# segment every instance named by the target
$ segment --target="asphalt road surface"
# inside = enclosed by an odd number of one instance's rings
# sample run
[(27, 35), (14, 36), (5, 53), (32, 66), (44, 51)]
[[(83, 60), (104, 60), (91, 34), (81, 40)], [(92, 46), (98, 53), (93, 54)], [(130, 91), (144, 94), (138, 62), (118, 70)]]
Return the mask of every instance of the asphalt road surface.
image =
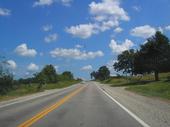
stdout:
[(2, 107), (0, 107), (0, 127), (30, 127), (28, 126), (35, 127), (142, 127), (142, 125), (124, 110), (116, 103), (107, 96), (92, 82), (86, 82), (86, 83), (65, 89), (49, 95), (29, 100), (24, 102), (16, 103)]

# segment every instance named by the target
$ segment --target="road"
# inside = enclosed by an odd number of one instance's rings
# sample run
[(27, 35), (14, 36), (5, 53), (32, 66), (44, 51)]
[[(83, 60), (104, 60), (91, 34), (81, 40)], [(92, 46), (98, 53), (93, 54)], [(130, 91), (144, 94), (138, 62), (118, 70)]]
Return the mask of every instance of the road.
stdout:
[(28, 126), (35, 127), (142, 127), (142, 125), (124, 110), (116, 103), (107, 96), (92, 82), (86, 82), (86, 83), (74, 86), (57, 92), (52, 94), (40, 97), (26, 101), (5, 106), (0, 106), (0, 127), (30, 127)]

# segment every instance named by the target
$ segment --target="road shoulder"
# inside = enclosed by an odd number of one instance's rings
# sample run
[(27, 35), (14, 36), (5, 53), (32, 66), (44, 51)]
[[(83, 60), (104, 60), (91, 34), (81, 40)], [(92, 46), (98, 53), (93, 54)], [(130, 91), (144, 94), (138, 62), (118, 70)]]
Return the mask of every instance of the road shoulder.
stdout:
[(67, 89), (74, 88), (75, 88), (79, 85), (81, 85), (79, 83), (68, 87), (58, 89), (46, 90), (45, 91), (32, 94), (23, 96), (21, 97), (19, 97), (5, 101), (1, 101), (0, 104), (0, 108), (8, 106), (15, 104), (20, 103), (34, 99), (40, 98), (41, 97), (50, 95), (54, 94), (58, 92), (61, 92)]
[(169, 127), (170, 125), (170, 103), (168, 102), (162, 101), (158, 99), (155, 99), (139, 95), (136, 94), (125, 90), (125, 87), (111, 87), (107, 85), (96, 83), (104, 90), (116, 100), (126, 107), (128, 109), (147, 123), (151, 126), (156, 127)]

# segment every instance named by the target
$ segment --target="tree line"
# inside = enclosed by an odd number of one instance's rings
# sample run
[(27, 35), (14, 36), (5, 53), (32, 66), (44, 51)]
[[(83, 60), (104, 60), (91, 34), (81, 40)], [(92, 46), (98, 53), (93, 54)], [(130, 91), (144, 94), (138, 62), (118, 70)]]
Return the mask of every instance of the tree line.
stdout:
[[(34, 74), (33, 77), (27, 78), (25, 79), (21, 78), (17, 80), (15, 80), (13, 76), (10, 72), (6, 66), (7, 63), (5, 61), (1, 61), (0, 64), (0, 93), (1, 95), (5, 94), (11, 90), (12, 90), (20, 86), (21, 85), (31, 85), (33, 83), (37, 84), (37, 90), (40, 90), (43, 86), (44, 85), (48, 85), (50, 83), (56, 83), (60, 81), (68, 81), (75, 80), (73, 75), (74, 74), (69, 71), (66, 71), (60, 74), (57, 73), (55, 67), (52, 65), (51, 64), (49, 65), (44, 66), (44, 67), (41, 71)], [(79, 80), (81, 79), (76, 79)]]
[(105, 80), (109, 78), (110, 77), (110, 73), (109, 69), (105, 66), (101, 66), (98, 70), (99, 71), (94, 71), (90, 73), (91, 79), (99, 80), (103, 81), (101, 80)]
[[(145, 44), (142, 44), (139, 49), (132, 49), (124, 51), (120, 54), (117, 57), (117, 62), (114, 63), (113, 67), (117, 72), (132, 76), (137, 75), (149, 74), (153, 73), (155, 78), (155, 82), (159, 80), (159, 73), (166, 72), (170, 72), (170, 42), (169, 38), (159, 31), (157, 31), (154, 35), (146, 40)], [(90, 73), (91, 78), (97, 80), (105, 80), (109, 78), (110, 77), (110, 73), (109, 69), (105, 66), (103, 66), (99, 68), (98, 71), (94, 71)]]
[(148, 73), (146, 74), (154, 73), (155, 79), (157, 82), (159, 79), (159, 73), (165, 72), (169, 72), (170, 70), (170, 43), (169, 38), (159, 31), (157, 31), (154, 36), (151, 37), (147, 39), (146, 43), (140, 46), (140, 48), (136, 50), (134, 49), (127, 50), (118, 55), (117, 60), (117, 62), (113, 65), (115, 70), (118, 72), (120, 71), (124, 73), (125, 74), (135, 75), (142, 74), (142, 75)]

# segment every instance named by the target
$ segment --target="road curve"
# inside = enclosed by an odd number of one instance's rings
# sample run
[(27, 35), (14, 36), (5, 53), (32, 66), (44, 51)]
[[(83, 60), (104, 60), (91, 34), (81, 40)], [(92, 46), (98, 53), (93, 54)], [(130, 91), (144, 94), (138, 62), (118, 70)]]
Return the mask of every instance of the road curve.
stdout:
[(45, 96), (19, 103), (0, 108), (0, 127), (29, 127), (27, 126), (36, 127), (142, 127), (142, 125), (133, 118), (118, 105), (109, 98), (98, 88), (91, 82), (86, 82), (86, 83), (57, 92), (50, 95)]

